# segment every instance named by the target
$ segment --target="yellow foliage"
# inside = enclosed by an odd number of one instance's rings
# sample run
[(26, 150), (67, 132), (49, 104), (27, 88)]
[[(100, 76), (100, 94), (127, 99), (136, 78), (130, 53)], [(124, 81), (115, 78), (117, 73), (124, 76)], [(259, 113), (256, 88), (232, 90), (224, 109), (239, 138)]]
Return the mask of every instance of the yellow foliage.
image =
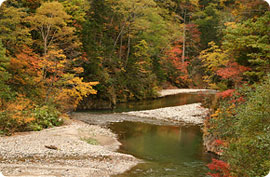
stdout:
[(85, 70), (81, 67), (77, 67), (72, 70), (77, 74), (83, 73), (84, 71)]
[(221, 112), (221, 110), (219, 109), (217, 109), (214, 114), (210, 115), (212, 116), (210, 117), (215, 119), (218, 118), (218, 117)]
[(76, 76), (72, 74), (67, 74), (62, 77), (64, 78), (62, 84), (61, 89), (58, 90), (58, 94), (55, 99), (56, 104), (57, 103), (60, 103), (63, 107), (63, 109), (72, 109), (76, 108), (80, 101), (85, 97), (90, 94), (97, 94), (97, 91), (93, 89), (93, 86), (97, 85), (99, 82), (83, 82), (83, 78), (78, 77), (74, 77)]
[(236, 28), (237, 26), (235, 22), (228, 22), (224, 24), (225, 26), (233, 28)]
[[(228, 52), (226, 51), (221, 50), (214, 42), (210, 42), (209, 44), (210, 46), (211, 47), (205, 50), (200, 53), (200, 58), (203, 62), (205, 67), (208, 74), (208, 75), (203, 78), (205, 82), (209, 83), (210, 84), (208, 85), (213, 84), (213, 79), (219, 69), (227, 64), (230, 60), (230, 58)], [(216, 89), (216, 85), (212, 85), (212, 88)]]

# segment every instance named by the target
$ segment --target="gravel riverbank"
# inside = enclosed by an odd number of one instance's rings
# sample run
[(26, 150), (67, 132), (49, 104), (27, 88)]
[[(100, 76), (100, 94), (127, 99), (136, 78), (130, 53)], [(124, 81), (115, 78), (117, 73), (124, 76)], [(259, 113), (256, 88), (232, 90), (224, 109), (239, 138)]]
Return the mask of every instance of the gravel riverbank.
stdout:
[(116, 135), (109, 130), (98, 126), (90, 125), (77, 121), (72, 121), (69, 125), (58, 127), (37, 132), (22, 133), (9, 137), (0, 137), (0, 171), (6, 176), (45, 176), (70, 177), (109, 176), (122, 173), (140, 162), (132, 156), (115, 152), (118, 148), (120, 144), (117, 140)]
[[(124, 113), (112, 114), (102, 114), (74, 113), (72, 118), (81, 120), (88, 123), (97, 125), (90, 125), (77, 120), (72, 120), (65, 126), (48, 129), (38, 132), (19, 133), (10, 137), (0, 137), (0, 171), (6, 176), (35, 176), (68, 177), (87, 177), (91, 176), (96, 177), (102, 176), (103, 177), (123, 173), (141, 162), (141, 161), (130, 155), (123, 154), (116, 152), (120, 145), (115, 134), (108, 129), (100, 127), (106, 125), (111, 122), (126, 121), (147, 122), (153, 124), (158, 124), (162, 125), (166, 124), (175, 125), (184, 123), (200, 125), (203, 123), (203, 119), (206, 115), (208, 110), (201, 107), (201, 103), (197, 103), (180, 106), (170, 107), (144, 111), (136, 111)], [(196, 93), (200, 92), (207, 93), (213, 93), (213, 90), (195, 89), (171, 89), (169, 90), (164, 90), (160, 92), (161, 97), (183, 93)]]
[(161, 90), (159, 93), (160, 96), (158, 97), (163, 97), (171, 95), (175, 95), (183, 93), (200, 93), (200, 92), (204, 94), (213, 94), (217, 92), (216, 90), (206, 89), (163, 89), (165, 90)]
[(142, 111), (135, 111), (123, 113), (121, 114), (124, 114), (141, 117), (147, 118), (151, 118), (160, 120), (171, 121), (181, 122), (189, 124), (202, 125), (203, 123), (204, 118), (207, 114), (208, 113), (208, 109), (201, 107), (201, 103), (194, 103), (196, 104), (191, 104), (180, 106), (171, 107)]

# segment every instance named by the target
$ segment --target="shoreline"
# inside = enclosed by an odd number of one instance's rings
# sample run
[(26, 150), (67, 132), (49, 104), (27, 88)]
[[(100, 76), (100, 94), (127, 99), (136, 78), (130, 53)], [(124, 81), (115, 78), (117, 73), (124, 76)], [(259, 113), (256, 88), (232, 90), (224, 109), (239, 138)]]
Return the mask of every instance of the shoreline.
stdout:
[[(117, 139), (116, 135), (109, 130), (96, 125), (89, 125), (80, 121), (75, 120), (71, 120), (70, 124), (58, 127), (43, 130), (39, 132), (32, 132), (22, 133), (9, 137), (0, 137), (0, 171), (6, 176), (61, 176), (71, 177), (108, 176), (120, 174), (128, 170), (137, 165), (141, 161), (132, 156), (116, 152), (121, 144)], [(93, 141), (87, 143), (86, 140)]]
[(208, 109), (206, 108), (201, 107), (201, 103), (192, 103), (194, 104), (190, 104), (179, 106), (162, 108), (150, 110), (140, 111), (134, 111), (123, 113), (122, 114), (133, 116), (141, 117), (144, 118), (148, 118), (165, 121), (180, 122), (185, 123), (183, 124), (203, 125), (204, 119), (208, 113)]
[(200, 93), (200, 92), (204, 94), (213, 94), (217, 92), (216, 90), (206, 89), (164, 89), (159, 92), (159, 97), (164, 97), (172, 95), (175, 95), (183, 93)]
[[(73, 113), (72, 120), (69, 120), (66, 125), (43, 130), (38, 132), (21, 132), (9, 137), (0, 137), (0, 171), (6, 176), (36, 176), (69, 177), (108, 176), (120, 174), (143, 162), (131, 155), (116, 152), (121, 144), (117, 139), (117, 135), (113, 133), (107, 128), (101, 128), (112, 122), (130, 121), (143, 122), (161, 125), (197, 125), (201, 126), (207, 113), (208, 109), (202, 108), (200, 103), (195, 103), (179, 106), (162, 108), (143, 111), (135, 111), (123, 113), (105, 114)], [(161, 97), (183, 93), (196, 93), (200, 92), (213, 94), (213, 90), (199, 89), (170, 89), (160, 92)]]

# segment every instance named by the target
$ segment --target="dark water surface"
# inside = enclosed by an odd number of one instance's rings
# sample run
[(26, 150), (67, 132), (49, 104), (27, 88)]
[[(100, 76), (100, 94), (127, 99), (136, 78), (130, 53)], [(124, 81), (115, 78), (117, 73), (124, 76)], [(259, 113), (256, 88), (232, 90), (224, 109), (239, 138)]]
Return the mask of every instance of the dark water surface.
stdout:
[(204, 98), (213, 98), (214, 96), (213, 94), (197, 93), (181, 93), (183, 94), (172, 95), (160, 98), (154, 99), (136, 101), (132, 101), (125, 103), (118, 103), (114, 109), (112, 110), (93, 110), (90, 112), (105, 113), (109, 113), (116, 112), (114, 113), (133, 111), (147, 110), (156, 109), (160, 108), (177, 106), (201, 102)]
[(165, 177), (173, 176), (186, 177), (195, 177), (206, 176), (207, 170), (206, 164), (210, 161), (210, 155), (204, 152), (202, 144), (202, 135), (199, 127), (195, 126), (191, 127), (161, 126), (137, 122), (122, 122), (110, 124), (110, 128), (113, 132), (118, 134), (121, 145), (120, 152), (131, 154), (138, 158), (147, 161), (144, 163), (140, 164), (123, 174), (116, 176), (123, 177)]

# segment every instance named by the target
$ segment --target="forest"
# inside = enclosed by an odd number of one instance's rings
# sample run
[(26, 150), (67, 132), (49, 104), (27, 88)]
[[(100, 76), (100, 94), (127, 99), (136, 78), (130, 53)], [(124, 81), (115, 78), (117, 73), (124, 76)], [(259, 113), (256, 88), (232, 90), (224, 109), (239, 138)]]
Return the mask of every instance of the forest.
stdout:
[(211, 107), (211, 114), (207, 118), (204, 124), (204, 133), (214, 135), (218, 153), (223, 155), (218, 160), (214, 159), (208, 166), (211, 171), (209, 175), (214, 177), (245, 176), (262, 176), (268, 174), (270, 167), (270, 23), (270, 8), (266, 1), (259, 0), (116, 0), (6, 0), (0, 7), (0, 134), (9, 135), (19, 131), (41, 130), (49, 127), (61, 125), (70, 112), (80, 108), (82, 102), (97, 102), (101, 100), (109, 102), (111, 108), (119, 102), (156, 98), (159, 90), (169, 88), (207, 88), (219, 90), (216, 101)]

